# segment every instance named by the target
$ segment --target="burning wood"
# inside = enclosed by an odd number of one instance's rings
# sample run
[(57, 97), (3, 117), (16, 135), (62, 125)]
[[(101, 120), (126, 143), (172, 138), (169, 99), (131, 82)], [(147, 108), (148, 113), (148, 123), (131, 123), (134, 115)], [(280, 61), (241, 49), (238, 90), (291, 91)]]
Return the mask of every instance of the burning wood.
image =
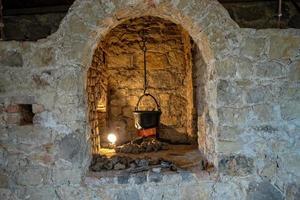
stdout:
[(157, 136), (156, 135), (156, 128), (148, 128), (150, 129), (146, 129), (138, 130), (138, 136), (143, 137)]

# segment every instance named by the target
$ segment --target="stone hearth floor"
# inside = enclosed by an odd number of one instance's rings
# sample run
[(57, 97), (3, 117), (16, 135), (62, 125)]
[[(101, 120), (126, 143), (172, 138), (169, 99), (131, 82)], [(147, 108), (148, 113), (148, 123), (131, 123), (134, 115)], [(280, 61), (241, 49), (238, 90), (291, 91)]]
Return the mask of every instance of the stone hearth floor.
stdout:
[[(103, 148), (100, 150), (100, 154), (109, 158), (116, 156), (124, 156), (129, 157), (133, 159), (141, 159), (147, 157), (154, 159), (160, 159), (169, 161), (176, 165), (177, 168), (181, 170), (197, 171), (201, 171), (203, 167), (203, 160), (205, 160), (199, 151), (196, 145), (172, 145), (168, 144), (168, 150), (162, 150), (155, 152), (148, 152), (136, 154), (124, 153), (117, 152), (113, 149)], [(111, 177), (123, 175), (128, 173), (128, 170), (124, 169), (125, 170), (105, 170), (98, 172), (94, 172), (90, 171), (88, 176), (105, 177)]]

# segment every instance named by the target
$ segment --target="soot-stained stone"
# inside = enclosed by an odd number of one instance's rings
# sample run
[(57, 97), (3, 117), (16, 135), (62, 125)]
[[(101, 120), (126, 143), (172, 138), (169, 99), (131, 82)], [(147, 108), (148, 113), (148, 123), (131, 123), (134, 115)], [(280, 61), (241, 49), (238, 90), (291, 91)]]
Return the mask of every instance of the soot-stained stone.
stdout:
[(162, 177), (161, 173), (156, 173), (149, 171), (148, 174), (148, 180), (149, 182), (153, 182), (157, 183), (162, 181)]
[(134, 183), (138, 185), (145, 183), (147, 181), (147, 177), (145, 173), (139, 173), (138, 175), (134, 176)]
[(293, 28), (298, 28), (299, 30), (300, 26), (300, 14), (299, 13), (297, 14), (292, 17), (291, 18), (289, 22), (289, 26)]
[(129, 175), (121, 175), (123, 176), (118, 176), (118, 178), (117, 179), (119, 184), (125, 184), (129, 183)]
[(191, 181), (193, 177), (191, 173), (186, 171), (181, 171), (180, 174), (182, 178), (182, 181), (186, 182), (190, 182)]
[(243, 155), (231, 155), (229, 156), (223, 156), (223, 157), (219, 162), (219, 168), (221, 172), (227, 174), (231, 175), (236, 176), (246, 175), (251, 173), (254, 167), (252, 158), (249, 158)]
[(19, 52), (13, 51), (4, 51), (6, 52), (1, 51), (0, 54), (0, 65), (12, 67), (22, 67), (23, 65), (23, 60), (22, 56)]
[(290, 184), (287, 186), (286, 195), (286, 199), (291, 200), (295, 200), (300, 199), (300, 186), (295, 184)]
[(66, 136), (60, 141), (59, 146), (60, 152), (60, 156), (65, 159), (71, 161), (75, 160), (76, 156), (79, 153), (80, 149), (80, 144), (79, 140), (72, 135), (67, 135), (69, 136)]
[(267, 181), (263, 181), (265, 182), (256, 183), (258, 182), (251, 182), (249, 185), (247, 200), (283, 200), (283, 197), (279, 190), (276, 189), (272, 184)]
[(113, 197), (113, 199), (120, 200), (139, 200), (141, 199), (137, 190), (133, 189), (134, 190), (118, 190), (116, 194)]
[(0, 188), (7, 188), (8, 186), (8, 176), (4, 174), (0, 173)]

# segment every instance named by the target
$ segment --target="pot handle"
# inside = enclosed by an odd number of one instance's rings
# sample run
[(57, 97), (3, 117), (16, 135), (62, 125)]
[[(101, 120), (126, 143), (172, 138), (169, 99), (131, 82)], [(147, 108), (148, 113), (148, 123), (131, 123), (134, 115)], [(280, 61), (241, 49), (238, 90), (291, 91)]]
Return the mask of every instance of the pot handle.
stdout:
[(158, 111), (162, 111), (161, 110), (160, 106), (158, 102), (153, 95), (149, 94), (150, 93), (146, 93), (142, 95), (139, 99), (135, 108), (135, 111), (138, 111), (138, 109), (140, 102), (141, 101), (143, 97), (148, 96), (150, 96), (155, 102), (157, 106)]

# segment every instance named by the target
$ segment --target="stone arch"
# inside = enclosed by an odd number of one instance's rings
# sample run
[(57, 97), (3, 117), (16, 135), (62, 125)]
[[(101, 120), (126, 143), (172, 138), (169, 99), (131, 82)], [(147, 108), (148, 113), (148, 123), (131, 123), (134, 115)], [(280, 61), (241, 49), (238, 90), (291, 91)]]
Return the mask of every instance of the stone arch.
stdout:
[[(59, 29), (55, 34), (51, 36), (52, 41), (56, 42), (64, 49), (61, 53), (62, 57), (58, 59), (60, 63), (71, 64), (83, 68), (82, 72), (85, 84), (87, 79), (86, 75), (97, 45), (102, 38), (114, 27), (129, 19), (145, 16), (153, 16), (165, 19), (180, 25), (187, 31), (197, 45), (207, 68), (207, 81), (205, 90), (208, 106), (207, 114), (201, 120), (203, 125), (209, 122), (209, 127), (205, 127), (208, 134), (204, 142), (207, 147), (205, 153), (208, 159), (217, 165), (217, 151), (216, 142), (218, 125), (217, 106), (217, 97), (215, 69), (215, 61), (226, 56), (227, 50), (233, 49), (235, 44), (231, 42), (230, 37), (234, 38), (237, 36), (227, 35), (237, 32), (232, 30), (238, 29), (238, 27), (229, 16), (227, 12), (217, 1), (205, 0), (200, 1), (196, 0), (187, 1), (181, 0), (173, 1), (149, 0), (145, 1), (141, 0), (126, 1), (118, 0), (106, 2), (107, 1), (83, 1), (77, 0), (71, 7), (69, 12), (62, 22)], [(79, 92), (81, 96), (85, 96), (85, 85)], [(61, 40), (56, 41), (59, 35)]]

